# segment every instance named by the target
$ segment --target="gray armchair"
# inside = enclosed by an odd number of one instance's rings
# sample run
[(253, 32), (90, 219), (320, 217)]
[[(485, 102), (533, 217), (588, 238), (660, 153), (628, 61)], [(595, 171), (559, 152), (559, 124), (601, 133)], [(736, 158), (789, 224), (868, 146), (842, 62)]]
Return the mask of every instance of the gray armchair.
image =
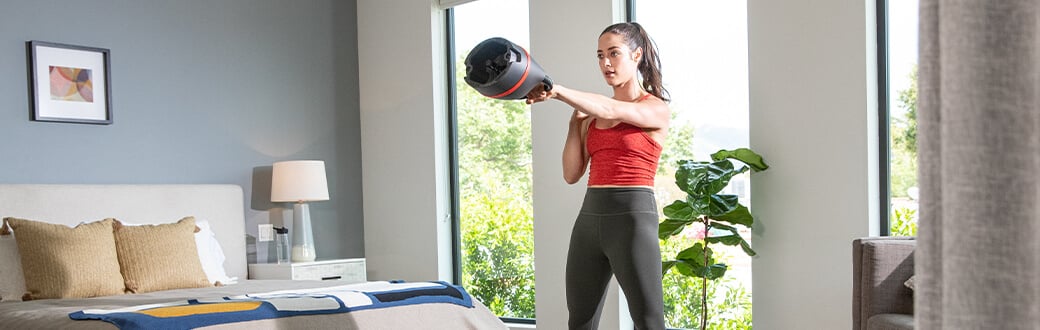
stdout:
[(913, 329), (913, 292), (903, 283), (912, 276), (914, 271), (913, 257), (916, 241), (911, 237), (871, 237), (855, 239), (853, 243), (853, 330), (906, 330)]

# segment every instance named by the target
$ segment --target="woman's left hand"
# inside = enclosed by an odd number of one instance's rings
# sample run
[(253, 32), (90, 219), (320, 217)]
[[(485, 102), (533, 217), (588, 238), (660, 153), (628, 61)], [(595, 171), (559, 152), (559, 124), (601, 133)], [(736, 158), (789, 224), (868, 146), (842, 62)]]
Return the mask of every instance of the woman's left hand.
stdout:
[(526, 104), (531, 104), (544, 101), (553, 98), (555, 95), (554, 91), (546, 91), (544, 84), (539, 84), (532, 89), (527, 95)]

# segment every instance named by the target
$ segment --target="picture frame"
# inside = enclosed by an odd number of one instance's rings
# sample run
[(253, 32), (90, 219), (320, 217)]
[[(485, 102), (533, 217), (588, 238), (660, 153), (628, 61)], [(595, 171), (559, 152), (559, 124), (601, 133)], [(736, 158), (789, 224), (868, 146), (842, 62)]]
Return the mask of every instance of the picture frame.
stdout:
[(111, 95), (110, 53), (108, 49), (32, 40), (26, 42), (27, 54), (30, 115), (32, 121), (109, 125), (113, 123)]

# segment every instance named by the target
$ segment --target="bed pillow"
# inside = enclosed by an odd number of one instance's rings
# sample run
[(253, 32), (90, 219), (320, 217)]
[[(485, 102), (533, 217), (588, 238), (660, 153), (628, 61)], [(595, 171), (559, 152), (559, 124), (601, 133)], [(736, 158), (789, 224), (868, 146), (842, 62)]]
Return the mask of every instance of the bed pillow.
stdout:
[[(200, 220), (196, 218), (196, 226), (198, 229), (195, 235), (195, 239), (197, 250), (202, 267), (210, 283), (217, 285), (224, 285), (236, 283), (238, 279), (227, 276), (226, 271), (223, 265), (226, 259), (221, 247), (208, 221), (204, 220)], [(120, 220), (120, 223), (125, 226), (139, 226), (143, 224), (130, 223)]]
[(22, 296), (25, 292), (25, 287), (24, 276), (22, 272), (21, 263), (16, 242), (13, 235), (0, 235), (0, 301), (20, 301)]
[(223, 285), (235, 283), (236, 279), (228, 277), (223, 265), (226, 259), (221, 247), (208, 221), (202, 220), (196, 220), (196, 225), (200, 230), (195, 235), (195, 240), (200, 261), (203, 269), (210, 283), (217, 285)]
[(127, 292), (138, 293), (184, 288), (192, 288), (212, 286), (202, 268), (195, 241), (196, 224), (193, 217), (186, 217), (175, 223), (155, 225), (125, 226), (117, 221), (114, 225), (115, 248)]
[(8, 224), (14, 235), (20, 257), (26, 293), (22, 296), (23, 300), (58, 298), (82, 298), (122, 294), (124, 290), (123, 278), (120, 274), (113, 235), (113, 219), (108, 219), (79, 225), (73, 228), (62, 225), (15, 218), (4, 218), (4, 222)]

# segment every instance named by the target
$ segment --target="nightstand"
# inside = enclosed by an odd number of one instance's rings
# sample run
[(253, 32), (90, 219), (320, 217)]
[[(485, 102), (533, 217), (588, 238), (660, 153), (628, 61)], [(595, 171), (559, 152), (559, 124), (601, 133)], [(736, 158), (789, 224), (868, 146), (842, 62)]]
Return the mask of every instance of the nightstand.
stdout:
[(248, 264), (248, 275), (250, 279), (315, 280), (340, 280), (351, 283), (367, 281), (365, 259), (361, 258), (347, 259), (326, 260), (310, 262), (278, 263)]

